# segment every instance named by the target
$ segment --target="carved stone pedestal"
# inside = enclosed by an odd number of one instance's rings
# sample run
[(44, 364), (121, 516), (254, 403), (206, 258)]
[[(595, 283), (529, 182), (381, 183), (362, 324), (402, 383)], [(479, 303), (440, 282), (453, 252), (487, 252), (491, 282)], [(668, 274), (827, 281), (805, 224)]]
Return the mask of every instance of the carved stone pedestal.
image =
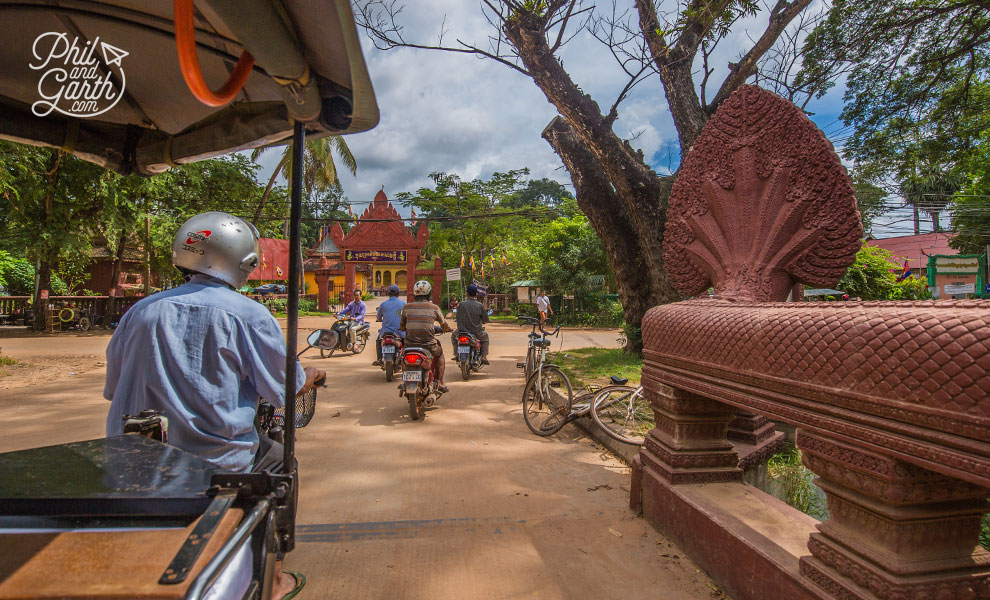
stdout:
[(801, 573), (825, 595), (834, 598), (864, 600), (968, 600), (990, 598), (990, 554), (978, 545), (981, 515), (988, 511), (988, 489), (929, 471), (875, 451), (798, 429), (797, 440), (805, 465), (821, 478), (816, 482), (827, 494), (830, 519), (818, 525), (819, 532), (812, 535), (808, 545), (813, 556), (801, 558)]
[(672, 484), (742, 481), (742, 471), (737, 466), (738, 460), (732, 445), (727, 439), (728, 426), (735, 416), (732, 407), (700, 396), (662, 385), (646, 387), (645, 393), (653, 408), (656, 419), (656, 426), (647, 436), (640, 457), (642, 467), (652, 470), (664, 480)]
[(773, 437), (775, 432), (774, 423), (767, 418), (761, 415), (747, 412), (736, 412), (733, 419), (730, 423), (728, 428), (727, 435), (728, 439), (736, 440), (753, 445), (757, 445)]

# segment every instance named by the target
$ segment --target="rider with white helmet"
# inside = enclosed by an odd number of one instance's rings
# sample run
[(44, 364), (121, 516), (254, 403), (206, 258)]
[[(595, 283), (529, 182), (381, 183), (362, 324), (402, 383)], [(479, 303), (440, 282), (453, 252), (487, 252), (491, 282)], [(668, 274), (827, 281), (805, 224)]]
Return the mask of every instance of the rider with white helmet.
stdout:
[[(280, 325), (264, 306), (236, 292), (258, 265), (258, 232), (252, 224), (224, 212), (208, 212), (191, 217), (179, 228), (173, 243), (172, 262), (183, 274), (187, 283), (140, 300), (124, 314), (107, 348), (107, 371), (104, 395), (111, 403), (105, 429), (108, 436), (122, 434), (124, 414), (137, 414), (144, 409), (163, 410), (169, 419), (169, 443), (236, 472), (271, 469), (281, 464), (282, 448), (266, 438), (261, 440), (253, 424), (259, 396), (277, 407), (284, 405), (286, 347)], [(326, 375), (321, 370), (297, 367), (296, 388), (300, 394)]]
[(445, 393), (449, 389), (443, 384), (444, 364), (442, 349), (434, 331), (435, 323), (439, 323), (443, 332), (450, 332), (452, 328), (446, 323), (440, 308), (431, 301), (432, 284), (422, 279), (414, 284), (413, 289), (414, 301), (403, 305), (399, 329), (406, 332), (407, 346), (417, 346), (432, 351), (438, 375), (439, 391)]

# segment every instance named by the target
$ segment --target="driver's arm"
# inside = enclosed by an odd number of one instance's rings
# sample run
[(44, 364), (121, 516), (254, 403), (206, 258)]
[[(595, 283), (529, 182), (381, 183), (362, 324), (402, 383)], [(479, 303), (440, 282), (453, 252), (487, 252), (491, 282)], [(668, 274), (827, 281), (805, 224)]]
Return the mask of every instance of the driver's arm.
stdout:
[(441, 324), (440, 325), (442, 332), (447, 333), (452, 331), (452, 329), (444, 318), (441, 311), (439, 309), (434, 312), (434, 319)]

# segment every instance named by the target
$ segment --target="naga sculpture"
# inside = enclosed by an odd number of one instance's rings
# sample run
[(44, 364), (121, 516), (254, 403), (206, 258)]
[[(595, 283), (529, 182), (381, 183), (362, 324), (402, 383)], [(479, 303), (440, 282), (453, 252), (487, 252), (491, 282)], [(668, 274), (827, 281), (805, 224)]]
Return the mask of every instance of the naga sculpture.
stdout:
[[(861, 246), (862, 230), (850, 181), (825, 136), (792, 104), (758, 87), (743, 86), (722, 104), (687, 155), (670, 197), (663, 253), (671, 281), (681, 293), (702, 298), (656, 307), (643, 317), (644, 386), (658, 423), (634, 462), (630, 504), (680, 541), (737, 598), (837, 598), (863, 600), (990, 599), (990, 554), (979, 546), (980, 519), (990, 505), (990, 301), (781, 303), (795, 283), (835, 286)], [(807, 518), (746, 488), (726, 431), (741, 409), (797, 426), (797, 444), (827, 498), (830, 518), (814, 526)], [(807, 529), (807, 546), (796, 550), (780, 532), (787, 522)], [(755, 505), (779, 516), (745, 521)], [(714, 299), (703, 293), (713, 286)]]

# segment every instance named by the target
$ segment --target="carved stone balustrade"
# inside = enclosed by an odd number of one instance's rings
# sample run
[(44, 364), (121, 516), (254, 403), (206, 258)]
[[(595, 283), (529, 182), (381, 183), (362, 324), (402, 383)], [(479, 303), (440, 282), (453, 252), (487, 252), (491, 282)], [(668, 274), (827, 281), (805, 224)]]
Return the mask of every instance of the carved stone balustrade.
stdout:
[[(701, 563), (738, 598), (801, 597), (901, 600), (990, 598), (990, 555), (979, 546), (980, 518), (990, 507), (990, 301), (823, 303), (746, 303), (717, 300), (696, 300), (653, 308), (644, 319), (644, 385), (658, 420), (636, 462), (632, 504), (665, 529), (673, 529)], [(804, 461), (826, 493), (830, 515), (806, 541), (810, 555), (779, 547), (771, 529), (732, 527), (732, 511), (752, 509), (754, 502), (733, 507), (738, 492), (707, 486), (706, 499), (682, 484), (739, 481), (726, 435), (728, 424), (740, 409), (796, 425)], [(764, 563), (744, 570), (722, 562), (721, 549), (737, 546), (740, 552), (766, 555)], [(787, 527), (787, 507), (759, 500), (765, 509), (785, 516), (773, 526)], [(712, 499), (721, 511), (704, 505)]]

